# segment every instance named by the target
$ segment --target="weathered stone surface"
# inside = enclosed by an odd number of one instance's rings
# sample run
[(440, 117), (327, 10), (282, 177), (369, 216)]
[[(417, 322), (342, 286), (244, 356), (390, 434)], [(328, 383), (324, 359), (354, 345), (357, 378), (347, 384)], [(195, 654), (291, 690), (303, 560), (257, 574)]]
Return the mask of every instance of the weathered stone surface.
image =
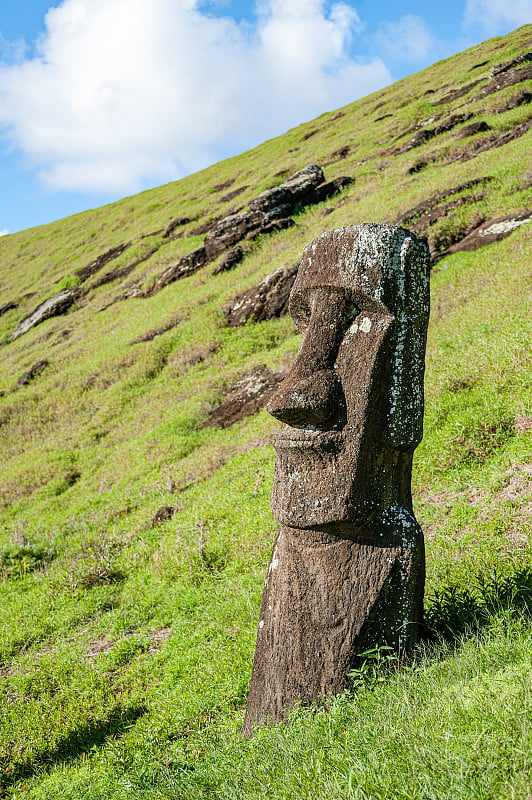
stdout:
[(324, 180), (323, 170), (316, 164), (310, 164), (294, 174), (280, 185), (280, 188), (289, 190), (295, 200), (307, 194), (317, 188)]
[(525, 91), (520, 91), (515, 95), (507, 100), (500, 108), (496, 109), (496, 113), (503, 113), (523, 105), (529, 104), (532, 100), (532, 93)]
[(280, 206), (293, 206), (293, 195), (289, 189), (278, 186), (261, 192), (256, 198), (249, 203), (249, 208), (253, 211), (261, 211), (266, 212)]
[(213, 276), (222, 272), (231, 270), (243, 260), (245, 253), (241, 246), (235, 246), (224, 255), (220, 260), (213, 271)]
[(474, 81), (459, 88), (450, 91), (442, 98), (438, 101), (435, 101), (434, 105), (442, 105), (447, 104), (456, 100), (468, 94), (475, 87), (482, 82), (482, 78)]
[[(259, 231), (260, 234), (267, 234), (280, 231), (291, 227), (295, 224), (293, 219), (291, 217), (277, 216), (271, 213)], [(254, 238), (253, 236), (249, 238)]]
[(205, 428), (209, 427), (226, 428), (254, 414), (263, 408), (285, 376), (286, 372), (272, 372), (264, 365), (259, 365), (241, 378), (232, 386), (223, 402), (210, 413), (207, 419), (200, 427)]
[(454, 229), (450, 229), (438, 234), (433, 234), (431, 226), (438, 221), (449, 216), (458, 207), (475, 203), (482, 199), (482, 193), (471, 195), (466, 195), (453, 199), (429, 209), (424, 213), (414, 222), (410, 223), (409, 227), (416, 235), (426, 237), (432, 256), (439, 250), (461, 239), (482, 220), (478, 219), (465, 230), (458, 223)]
[[(426, 237), (429, 245), (431, 256), (431, 264), (435, 263), (441, 258), (440, 251), (447, 252), (447, 248), (463, 239), (469, 233), (484, 220), (477, 216), (476, 220), (464, 226), (459, 224), (449, 226), (445, 232), (439, 231), (434, 232), (433, 226), (437, 221), (447, 217), (457, 208), (464, 205), (470, 206), (480, 201), (484, 195), (483, 186), (493, 179), (489, 176), (471, 180), (432, 195), (414, 207), (403, 212), (397, 217), (396, 222), (401, 225), (406, 225), (418, 236)], [(477, 189), (474, 193), (466, 192), (470, 189)]]
[(532, 79), (532, 64), (520, 69), (505, 70), (495, 73), (491, 81), (480, 91), (479, 96), (486, 96), (523, 81)]
[(532, 52), (527, 52), (507, 62), (493, 66), (490, 73), (492, 78), (496, 76), (514, 69), (519, 66), (525, 65), (532, 62)]
[(257, 285), (238, 296), (225, 307), (226, 322), (229, 327), (235, 327), (245, 324), (251, 320), (259, 322), (281, 316), (288, 312), (288, 302), (290, 294), (297, 272), (297, 264), (290, 267), (281, 267), (268, 275)]
[(463, 251), (470, 252), (486, 245), (500, 241), (508, 236), (519, 227), (532, 221), (532, 209), (521, 212), (502, 216), (484, 221), (470, 230), (457, 241), (444, 250), (433, 254), (433, 264), (450, 254)]
[(499, 134), (495, 133), (489, 134), (476, 140), (464, 151), (456, 153), (451, 153), (446, 160), (446, 163), (452, 163), (456, 161), (466, 161), (487, 150), (503, 146), (514, 140), (523, 136), (532, 128), (532, 120), (528, 120), (519, 124), (509, 130)]
[[(405, 143), (398, 148), (388, 151), (389, 154), (401, 154), (421, 145), (433, 138), (449, 131), (471, 118), (473, 115), (471, 112), (464, 114), (456, 114), (442, 121), (433, 128), (424, 127), (416, 131), (412, 137)], [(398, 139), (405, 135), (403, 132)], [(409, 133), (413, 132), (410, 129)]]
[(202, 247), (184, 256), (175, 264), (167, 268), (157, 279), (151, 288), (144, 293), (144, 296), (151, 296), (177, 280), (191, 275), (207, 263), (207, 255), (204, 247)]
[[(317, 164), (311, 164), (295, 173), (279, 186), (263, 191), (249, 203), (249, 208), (223, 217), (207, 221), (192, 231), (192, 234), (206, 233), (203, 247), (190, 254), (168, 269), (161, 275), (147, 295), (151, 295), (178, 279), (187, 276), (226, 253), (227, 255), (216, 268), (215, 273), (229, 269), (237, 263), (236, 256), (244, 253), (234, 247), (240, 242), (253, 239), (259, 235), (280, 231), (295, 224), (290, 215), (303, 206), (321, 202), (335, 194), (353, 181), (345, 175), (323, 185), (323, 170)], [(172, 222), (167, 231), (167, 235), (173, 231)], [(176, 220), (175, 225), (180, 224), (184, 220)], [(234, 191), (238, 193), (247, 187)]]
[(433, 135), (441, 135), (453, 129), (457, 126), (470, 119), (474, 116), (471, 113), (452, 114), (449, 118), (443, 120), (433, 128)]
[(330, 182), (322, 184), (310, 193), (301, 197), (300, 202), (302, 206), (310, 205), (322, 202), (333, 196), (349, 185), (353, 183), (353, 179), (347, 176), (342, 176)]
[(245, 210), (236, 214), (233, 214), (223, 218), (212, 228), (206, 236), (204, 244), (206, 255), (208, 261), (214, 260), (220, 254), (248, 236), (252, 232), (256, 231), (260, 228), (264, 221), (265, 214), (260, 211)]
[(312, 702), (345, 689), (348, 673), (364, 650), (385, 643), (401, 654), (415, 642), (421, 618), (424, 581), (423, 536), (412, 510), (410, 483), (412, 455), (422, 435), (424, 354), (429, 305), (427, 244), (395, 225), (356, 225), (322, 234), (305, 248), (290, 298), (290, 312), (303, 337), (295, 365), (269, 401), (268, 410), (284, 424), (273, 442), (277, 454), (271, 508), (281, 527), (274, 549), (262, 600), (255, 657), (243, 734), (249, 736), (257, 724), (279, 722), (297, 702)]
[[(425, 200), (413, 207), (401, 213), (396, 219), (396, 223), (400, 225), (413, 224), (419, 219), (425, 217), (431, 218), (436, 213), (436, 207), (442, 200), (472, 188), (480, 187), (494, 179), (490, 176), (486, 176), (473, 179), (452, 187), (440, 191), (430, 196)], [(466, 196), (460, 202), (466, 202), (470, 201), (470, 196)]]
[(76, 287), (71, 289), (66, 289), (51, 297), (42, 303), (29, 315), (22, 320), (11, 336), (11, 340), (15, 340), (46, 319), (66, 313), (79, 295), (79, 291)]
[(219, 216), (217, 217), (205, 220), (189, 232), (193, 236), (209, 233), (208, 232), (223, 218)]

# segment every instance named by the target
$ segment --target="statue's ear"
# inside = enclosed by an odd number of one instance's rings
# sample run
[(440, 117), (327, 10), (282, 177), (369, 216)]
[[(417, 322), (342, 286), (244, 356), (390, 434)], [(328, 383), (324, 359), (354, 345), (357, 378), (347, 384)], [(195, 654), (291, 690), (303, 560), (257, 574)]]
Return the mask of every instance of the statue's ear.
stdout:
[(388, 427), (390, 439), (397, 449), (409, 449), (416, 446), (421, 441), (423, 432), (423, 385), (426, 339), (430, 305), (429, 282), (429, 253), (426, 241), (407, 236), (402, 243), (400, 258), (400, 273), (397, 280), (400, 285), (399, 302), (396, 307), (392, 351), (391, 383), (388, 409)]

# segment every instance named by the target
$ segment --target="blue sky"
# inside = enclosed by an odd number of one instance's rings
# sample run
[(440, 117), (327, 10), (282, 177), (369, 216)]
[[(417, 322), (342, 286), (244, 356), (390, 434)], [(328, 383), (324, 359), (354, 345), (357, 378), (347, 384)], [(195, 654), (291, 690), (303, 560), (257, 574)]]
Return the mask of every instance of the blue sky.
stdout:
[(38, 225), (173, 180), (253, 146), (323, 112), (345, 104), (492, 36), (503, 35), (532, 20), (532, 0), (448, 0), (444, 3), (428, 3), (424, 0), (398, 3), (367, 0), (143, 0), (22, 0), (4, 3), (0, 8), (0, 234)]

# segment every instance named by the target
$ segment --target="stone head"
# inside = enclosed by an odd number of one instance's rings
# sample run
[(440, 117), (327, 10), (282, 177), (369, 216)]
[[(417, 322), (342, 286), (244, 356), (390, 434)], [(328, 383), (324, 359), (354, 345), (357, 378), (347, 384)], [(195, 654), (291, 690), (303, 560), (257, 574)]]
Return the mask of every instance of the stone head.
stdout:
[(392, 504), (410, 508), (410, 476), (412, 453), (422, 437), (424, 357), (429, 310), (429, 263), (427, 243), (401, 227), (383, 224), (359, 224), (323, 233), (305, 247), (290, 298), (290, 313), (303, 338), (294, 366), (271, 399), (267, 410), (284, 424), (274, 439), (276, 459), (272, 505), (274, 516), (285, 526), (305, 528), (347, 522), (361, 525)]

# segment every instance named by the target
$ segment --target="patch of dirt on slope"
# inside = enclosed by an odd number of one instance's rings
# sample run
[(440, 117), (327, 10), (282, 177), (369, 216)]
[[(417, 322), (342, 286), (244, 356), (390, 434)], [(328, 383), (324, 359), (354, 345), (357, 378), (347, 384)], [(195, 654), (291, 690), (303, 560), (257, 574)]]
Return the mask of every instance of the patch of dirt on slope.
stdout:
[[(504, 532), (505, 548), (511, 551), (528, 547), (531, 542), (532, 520), (532, 464), (525, 463), (515, 465), (505, 470), (500, 488), (494, 492), (473, 487), (459, 492), (441, 491), (424, 498), (425, 503), (445, 510), (445, 515), (448, 516), (458, 502), (466, 501), (468, 505), (480, 505), (479, 514), (481, 519), (486, 519), (499, 513), (503, 505), (511, 503), (515, 510), (511, 515), (508, 525)], [(424, 527), (424, 533), (427, 540), (437, 536), (439, 523), (435, 522)]]
[(497, 114), (505, 112), (521, 106), (529, 104), (532, 100), (532, 94), (527, 91), (521, 91), (513, 96), (504, 100), (504, 102), (494, 110)]
[(142, 334), (139, 335), (129, 343), (131, 345), (151, 341), (157, 337), (174, 328), (183, 321), (183, 317), (176, 314), (156, 328), (151, 329)]
[[(479, 92), (478, 97), (487, 96), (510, 86), (532, 79), (532, 65), (528, 65), (523, 68), (517, 69), (511, 69), (508, 67), (500, 67), (498, 71), (492, 71), (492, 77), (489, 83)], [(521, 57), (520, 63), (524, 63), (527, 60), (532, 60), (532, 54), (528, 53)], [(516, 65), (516, 60), (511, 64)]]
[(27, 371), (20, 376), (17, 381), (17, 387), (20, 388), (29, 384), (46, 369), (49, 365), (49, 361), (45, 359), (42, 359), (33, 364), (28, 371)]
[(9, 311), (18, 307), (17, 303), (13, 301), (11, 301), (1, 306), (0, 307), (0, 316), (1, 316)]

